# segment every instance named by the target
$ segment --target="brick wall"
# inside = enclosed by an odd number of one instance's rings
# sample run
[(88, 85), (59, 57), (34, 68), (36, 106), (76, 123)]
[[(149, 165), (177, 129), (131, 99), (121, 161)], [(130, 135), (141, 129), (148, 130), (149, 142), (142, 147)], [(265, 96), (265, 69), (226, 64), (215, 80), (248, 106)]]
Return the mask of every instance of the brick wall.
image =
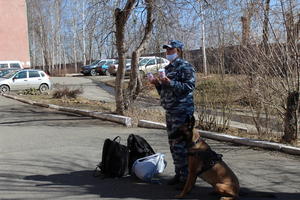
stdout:
[(0, 0), (0, 11), (1, 15), (0, 20), (0, 60), (17, 60), (23, 63), (25, 67), (30, 67), (29, 45), (28, 38), (27, 13), (26, 8), (26, 4), (25, 0)]

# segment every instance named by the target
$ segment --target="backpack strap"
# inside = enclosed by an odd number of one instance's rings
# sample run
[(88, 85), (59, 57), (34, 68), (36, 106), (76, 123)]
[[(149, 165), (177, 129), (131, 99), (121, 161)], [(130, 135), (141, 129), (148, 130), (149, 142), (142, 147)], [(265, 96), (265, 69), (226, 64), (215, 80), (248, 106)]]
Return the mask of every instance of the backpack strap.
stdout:
[(121, 141), (121, 137), (119, 136), (116, 137), (112, 140), (115, 141), (118, 139), (119, 139), (118, 143), (122, 142)]
[(95, 177), (98, 177), (102, 175), (101, 170), (101, 166), (100, 168), (101, 164), (101, 161), (96, 167), (93, 173), (94, 178)]

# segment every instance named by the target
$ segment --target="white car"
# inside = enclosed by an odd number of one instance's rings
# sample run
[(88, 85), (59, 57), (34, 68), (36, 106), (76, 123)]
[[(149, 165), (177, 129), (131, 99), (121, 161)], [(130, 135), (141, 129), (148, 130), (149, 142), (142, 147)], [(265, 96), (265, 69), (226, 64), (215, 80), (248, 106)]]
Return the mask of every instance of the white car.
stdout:
[[(140, 57), (139, 64), (139, 70), (142, 76), (144, 76), (149, 72), (154, 73), (158, 73), (158, 70), (161, 69), (162, 69), (169, 64), (169, 61), (167, 59), (160, 57), (151, 56), (147, 57)], [(131, 70), (131, 66), (127, 66), (126, 69), (126, 74), (129, 75)]]
[(23, 66), (21, 62), (19, 61), (0, 61), (0, 68), (12, 68), (23, 69)]
[(23, 90), (33, 88), (37, 89), (42, 93), (46, 92), (47, 91), (51, 88), (51, 82), (49, 77), (44, 71), (40, 70), (29, 69), (27, 70), (21, 70), (17, 72), (12, 72), (7, 74), (0, 78), (0, 94), (8, 93), (9, 91), (18, 90)]

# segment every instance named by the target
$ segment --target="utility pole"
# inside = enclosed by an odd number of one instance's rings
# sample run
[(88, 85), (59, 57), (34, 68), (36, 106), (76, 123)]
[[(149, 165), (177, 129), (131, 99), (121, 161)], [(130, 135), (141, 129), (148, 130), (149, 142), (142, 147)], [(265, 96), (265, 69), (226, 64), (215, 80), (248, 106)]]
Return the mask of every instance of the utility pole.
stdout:
[(202, 39), (202, 47), (203, 61), (203, 65), (204, 75), (207, 76), (207, 59), (206, 55), (205, 38), (205, 20), (203, 7), (201, 2), (200, 4), (200, 11), (201, 19)]

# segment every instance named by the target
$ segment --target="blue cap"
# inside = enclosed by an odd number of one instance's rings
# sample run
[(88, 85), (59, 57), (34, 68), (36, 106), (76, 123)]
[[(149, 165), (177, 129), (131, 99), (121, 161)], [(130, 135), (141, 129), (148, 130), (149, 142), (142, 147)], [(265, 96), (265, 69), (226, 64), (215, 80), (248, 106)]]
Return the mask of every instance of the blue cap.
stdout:
[(169, 40), (168, 44), (163, 45), (163, 49), (172, 48), (178, 48), (182, 49), (184, 45), (183, 44), (181, 41), (175, 40)]

